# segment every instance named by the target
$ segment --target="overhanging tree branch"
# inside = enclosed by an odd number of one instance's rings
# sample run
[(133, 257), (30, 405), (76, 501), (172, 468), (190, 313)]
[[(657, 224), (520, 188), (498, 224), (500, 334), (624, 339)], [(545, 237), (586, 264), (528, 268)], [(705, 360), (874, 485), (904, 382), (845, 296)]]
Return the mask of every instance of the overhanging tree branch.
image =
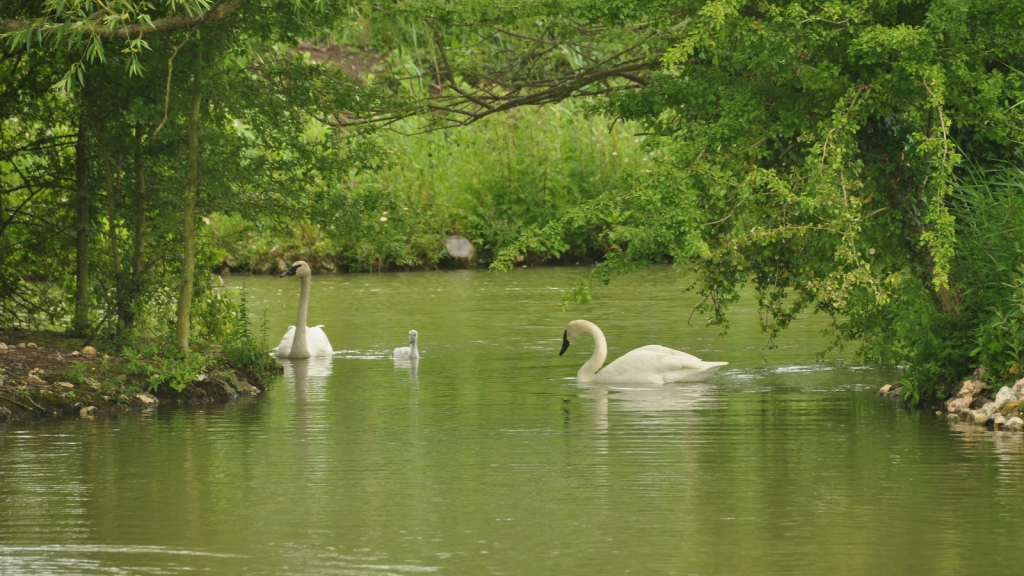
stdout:
[(84, 38), (94, 38), (122, 40), (135, 39), (144, 34), (159, 33), (167, 33), (196, 26), (204, 23), (222, 19), (241, 7), (248, 0), (220, 0), (204, 13), (175, 15), (137, 23), (117, 26), (113, 28), (100, 25), (100, 11), (81, 21), (62, 23), (56, 23), (43, 19), (32, 20), (22, 19), (10, 19), (0, 20), (0, 35), (7, 35), (19, 32), (27, 28), (31, 28), (46, 36), (62, 31), (72, 31), (79, 34)]

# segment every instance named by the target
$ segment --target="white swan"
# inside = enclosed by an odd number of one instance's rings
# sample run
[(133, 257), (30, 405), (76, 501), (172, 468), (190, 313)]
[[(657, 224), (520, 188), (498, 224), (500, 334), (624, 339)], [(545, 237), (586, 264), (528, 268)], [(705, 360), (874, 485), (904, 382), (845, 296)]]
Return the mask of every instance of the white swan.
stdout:
[(279, 277), (296, 276), (300, 279), (301, 288), (297, 322), (296, 326), (291, 326), (281, 340), (276, 352), (277, 358), (285, 358), (298, 359), (333, 355), (333, 349), (321, 325), (310, 328), (306, 327), (308, 301), (310, 289), (311, 270), (305, 261), (297, 261)]
[(645, 346), (631, 351), (614, 361), (598, 373), (607, 356), (607, 342), (602, 332), (594, 323), (584, 320), (574, 320), (566, 324), (560, 356), (564, 353), (571, 343), (584, 334), (590, 334), (595, 343), (595, 349), (591, 357), (577, 373), (577, 379), (581, 382), (594, 382), (600, 384), (660, 384), (672, 382), (700, 382), (709, 378), (728, 362), (706, 362), (687, 353), (656, 345)]
[(416, 330), (410, 330), (409, 337), (410, 346), (397, 348), (393, 350), (393, 358), (398, 359), (403, 359), (416, 360), (420, 358), (417, 347), (418, 333)]

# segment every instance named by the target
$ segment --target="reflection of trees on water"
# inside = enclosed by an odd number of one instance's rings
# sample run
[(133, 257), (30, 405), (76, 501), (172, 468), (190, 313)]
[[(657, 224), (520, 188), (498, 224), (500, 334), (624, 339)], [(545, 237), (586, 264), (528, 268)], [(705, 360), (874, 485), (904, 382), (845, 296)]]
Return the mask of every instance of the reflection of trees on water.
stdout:
[[(980, 455), (991, 454), (995, 457), (988, 461), (994, 463), (999, 483), (995, 489), (1007, 510), (1016, 509), (1020, 486), (1024, 478), (1024, 468), (1021, 464), (1024, 459), (1024, 436), (1019, 432), (993, 430), (968, 422), (950, 422), (950, 428), (954, 435), (964, 446), (966, 455), (970, 460)], [(978, 486), (976, 490), (982, 490), (983, 486)], [(976, 477), (984, 477), (980, 474)]]

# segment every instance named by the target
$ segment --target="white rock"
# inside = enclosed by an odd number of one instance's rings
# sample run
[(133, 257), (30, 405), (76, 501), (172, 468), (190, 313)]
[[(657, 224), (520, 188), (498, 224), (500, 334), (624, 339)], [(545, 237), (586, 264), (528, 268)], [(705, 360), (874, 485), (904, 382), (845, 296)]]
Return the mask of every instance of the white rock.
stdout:
[(1000, 413), (996, 413), (993, 417), (993, 426), (996, 428), (1001, 428), (1004, 424), (1006, 420), (1005, 416)]
[(887, 384), (880, 388), (878, 394), (883, 396), (887, 394), (890, 390), (892, 388), (892, 384)]
[(1012, 388), (1017, 394), (1019, 398), (1024, 396), (1024, 377), (1016, 381)]
[(1020, 431), (1024, 430), (1024, 420), (1018, 417), (1010, 417), (1005, 421), (1004, 426), (1004, 430), (1016, 431)]
[(30, 342), (26, 344), (26, 347), (31, 348), (38, 348), (38, 346), (34, 343), (32, 342)]
[(96, 350), (94, 347), (90, 346), (86, 346), (81, 350), (82, 354), (90, 356), (94, 356), (96, 354)]
[(26, 379), (26, 383), (34, 385), (41, 385), (46, 384), (44, 380), (34, 374), (30, 374)]
[(992, 402), (988, 402), (982, 406), (981, 411), (985, 413), (987, 417), (988, 415), (990, 418), (992, 414), (996, 412), (995, 404)]
[(965, 397), (963, 396), (976, 396), (983, 390), (986, 388), (986, 384), (982, 381), (978, 380), (969, 380), (964, 382), (957, 396)]
[(8, 345), (2, 342), (0, 342), (0, 350), (6, 350), (8, 347)]
[(76, 350), (77, 351), (72, 351), (70, 355), (73, 356), (80, 356), (81, 354), (80, 352)]
[(57, 384), (65, 388), (72, 389), (74, 388), (74, 384), (70, 382), (58, 382)]
[(970, 412), (971, 418), (974, 423), (983, 425), (989, 420), (989, 415), (982, 410), (974, 410)]
[(92, 418), (96, 410), (96, 406), (87, 406), (80, 409), (80, 417), (85, 418)]
[(964, 397), (960, 397), (950, 400), (947, 404), (947, 411), (951, 413), (966, 413), (970, 411), (970, 405), (973, 399), (969, 396)]
[(1004, 386), (998, 391), (994, 400), (995, 410), (999, 410), (1008, 403), (1018, 401), (1018, 395), (1011, 387)]
[(445, 246), (450, 256), (456, 259), (471, 260), (474, 254), (474, 248), (470, 240), (462, 236), (456, 235), (452, 235), (445, 238)]
[(145, 404), (157, 404), (158, 400), (154, 397), (148, 394), (144, 393), (140, 393), (135, 395), (135, 399), (136, 399)]

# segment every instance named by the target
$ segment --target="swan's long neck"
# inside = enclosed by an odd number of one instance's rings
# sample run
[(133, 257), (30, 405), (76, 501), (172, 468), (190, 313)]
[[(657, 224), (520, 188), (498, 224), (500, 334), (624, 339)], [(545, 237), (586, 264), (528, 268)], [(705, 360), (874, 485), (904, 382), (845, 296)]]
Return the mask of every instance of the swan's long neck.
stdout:
[(597, 372), (603, 364), (607, 356), (607, 345), (606, 340), (601, 330), (594, 324), (588, 321), (580, 321), (582, 331), (588, 334), (593, 338), (595, 345), (594, 352), (590, 358), (580, 369), (577, 374), (577, 379), (581, 381), (587, 381), (592, 380)]
[(293, 357), (308, 357), (307, 340), (307, 315), (308, 301), (310, 289), (310, 277), (306, 276), (300, 278), (301, 290), (297, 321), (290, 354)]
[(410, 345), (410, 358), (414, 359), (418, 359), (419, 357), (417, 346), (418, 345), (417, 341), (413, 341)]

